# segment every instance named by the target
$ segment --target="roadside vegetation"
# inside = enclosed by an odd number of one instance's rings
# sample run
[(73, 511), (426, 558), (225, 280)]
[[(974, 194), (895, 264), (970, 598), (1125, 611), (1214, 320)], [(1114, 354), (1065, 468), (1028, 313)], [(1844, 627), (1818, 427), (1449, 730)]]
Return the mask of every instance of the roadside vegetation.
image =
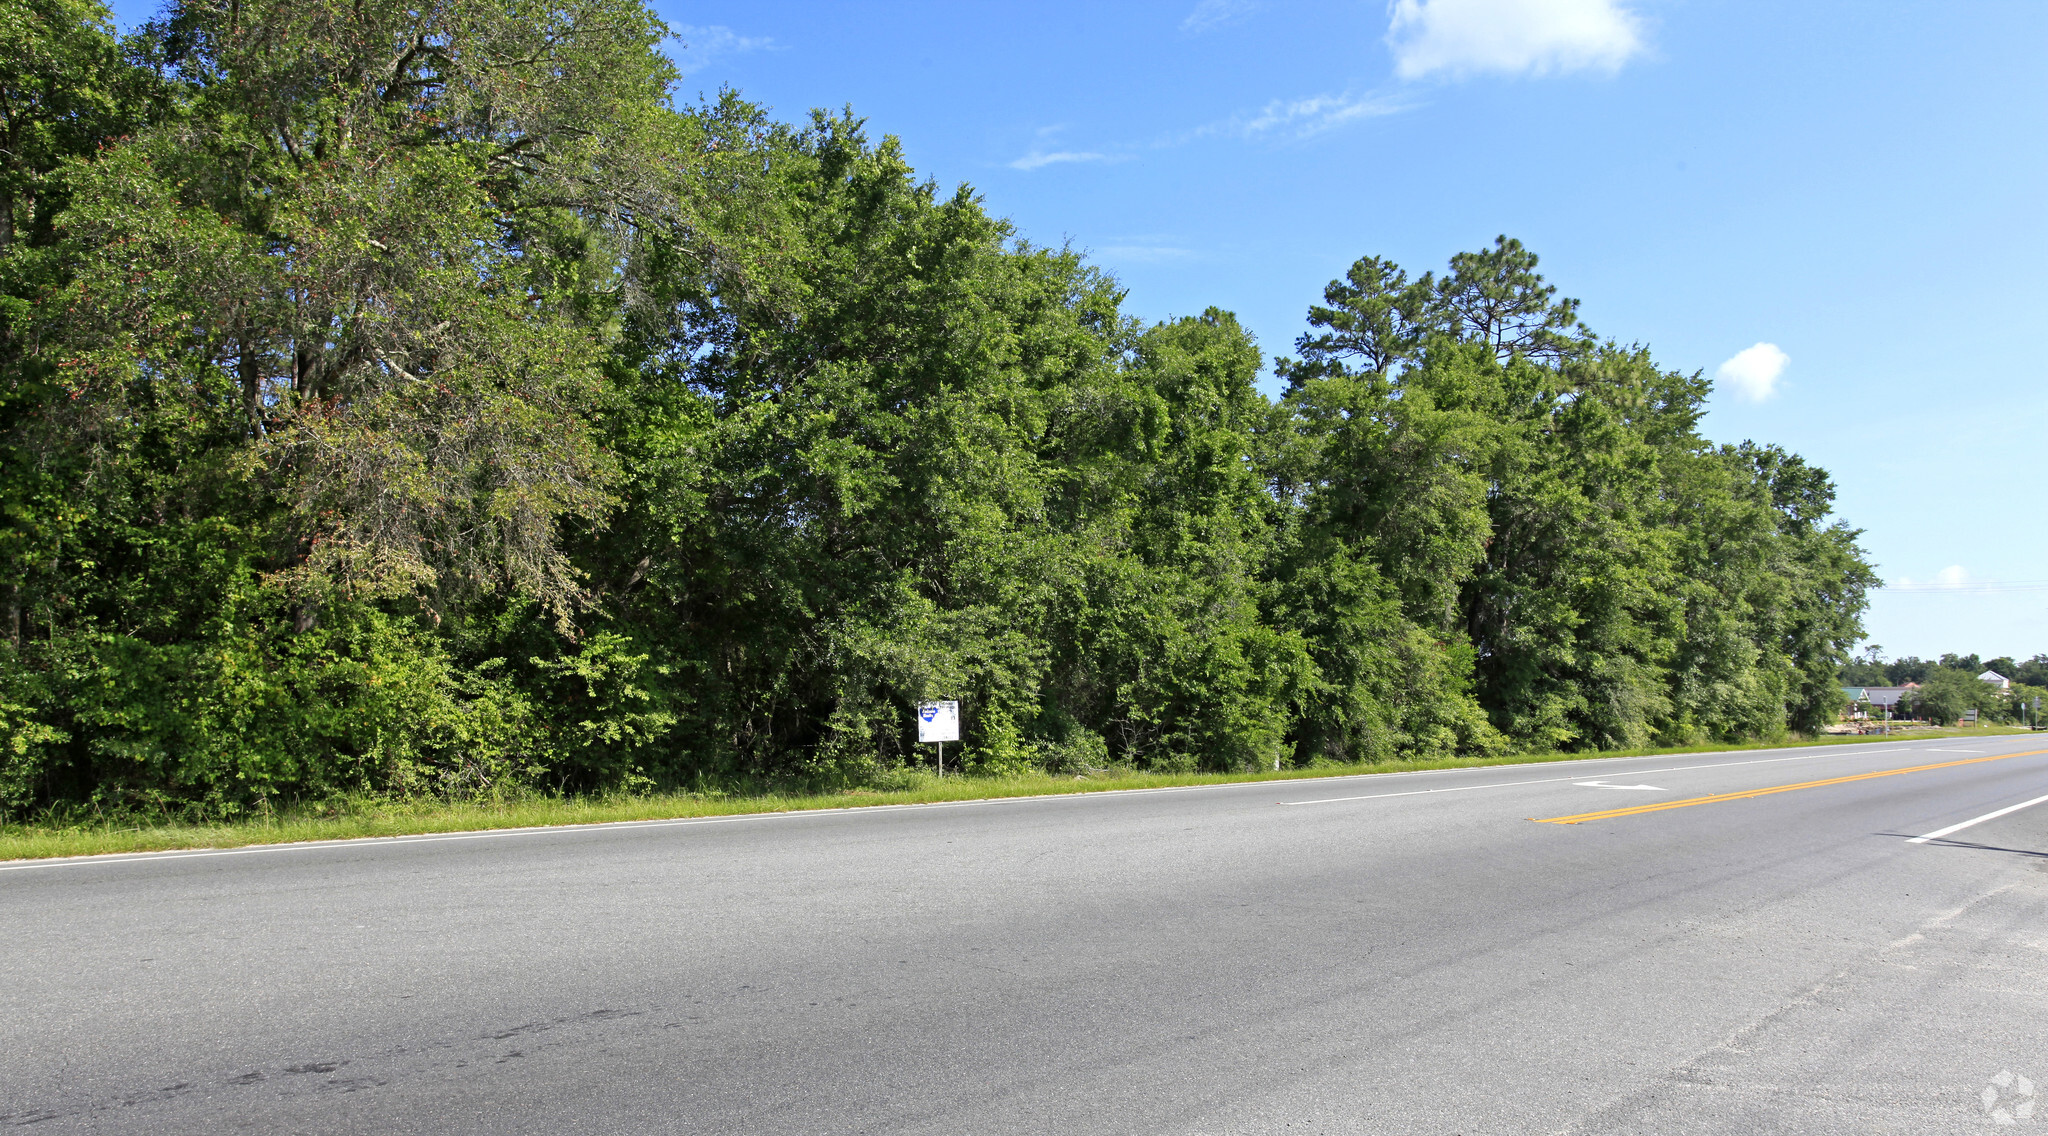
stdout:
[[(901, 768), (871, 779), (864, 787), (830, 793), (720, 792), (657, 792), (545, 796), (532, 793), (460, 800), (359, 794), (269, 814), (211, 823), (135, 816), (76, 818), (73, 822), (0, 825), (0, 861), (479, 831), (920, 804), (1241, 783), (1303, 780), (1402, 772), (1528, 764), (1602, 758), (1821, 746), (1886, 741), (1878, 736), (1832, 735), (1775, 742), (1567, 754), (1521, 754), (1487, 758), (1438, 757), (1367, 765), (1322, 764), (1274, 771), (1223, 773), (1162, 773), (1123, 768), (1095, 770), (1075, 775), (1034, 772), (1002, 776), (939, 776), (929, 769)], [(1923, 727), (1897, 730), (1888, 740), (1988, 737), (2028, 732), (2011, 728), (1947, 729)]]
[(919, 788), (911, 707), (938, 697), (963, 701), (965, 786), (1283, 772), (1775, 739), (1831, 724), (1872, 576), (1824, 472), (1774, 445), (1712, 443), (1698, 431), (1709, 382), (1659, 366), (1647, 346), (1597, 335), (1510, 238), (1420, 274), (1369, 255), (1324, 288), (1289, 356), (1272, 361), (1225, 310), (1146, 324), (1123, 313), (1121, 285), (1072, 250), (1029, 245), (969, 187), (937, 187), (849, 113), (781, 121), (735, 94), (679, 105), (660, 22), (635, 0), (404, 6), (385, 0), (187, 0), (123, 39), (94, 0), (22, 0), (0, 23), (0, 818), (81, 833), (141, 823), (411, 825), (507, 810), (506, 823), (775, 792), (810, 801)]

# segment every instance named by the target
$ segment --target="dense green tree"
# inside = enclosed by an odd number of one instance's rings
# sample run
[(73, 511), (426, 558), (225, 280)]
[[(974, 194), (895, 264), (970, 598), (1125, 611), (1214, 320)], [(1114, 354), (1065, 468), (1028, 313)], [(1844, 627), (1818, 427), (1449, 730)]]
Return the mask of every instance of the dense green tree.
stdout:
[(1999, 719), (2019, 725), (2035, 726), (2039, 724), (2037, 720), (2036, 699), (2048, 702), (2048, 688), (2029, 684), (2015, 682), (2009, 692), (2009, 697), (2001, 701)]
[[(692, 702), (690, 770), (852, 776), (908, 756), (907, 704), (948, 693), (967, 695), (970, 755), (986, 768), (1100, 759), (1230, 766), (1266, 761), (1283, 735), (1285, 694), (1303, 665), (1293, 639), (1261, 623), (1259, 580), (1276, 510), (1253, 461), (1272, 412), (1254, 388), (1259, 354), (1235, 322), (1221, 312), (1140, 333), (1118, 315), (1114, 285), (1067, 252), (1024, 247), (965, 190), (946, 197), (913, 177), (893, 140), (870, 146), (855, 120), (819, 116), (802, 132), (773, 127), (732, 99), (706, 111), (738, 145), (756, 145), (768, 185), (718, 223), (732, 232), (680, 231), (656, 241), (620, 357), (637, 394), (619, 420), (631, 494), (614, 535), (592, 542), (597, 577), (623, 580), (617, 611), (691, 677), (676, 693)], [(763, 230), (802, 249), (800, 278), (772, 258), (711, 255), (704, 243), (738, 249)]]
[[(226, 805), (325, 784), (410, 782), (408, 710), (358, 717), (396, 688), (431, 690), (463, 704), (477, 681), (448, 670), (434, 637), (405, 613), (437, 619), (474, 596), (529, 595), (564, 625), (583, 590), (555, 535), (567, 517), (601, 524), (612, 463), (582, 423), (602, 395), (600, 339), (576, 293), (573, 258), (552, 247), (621, 213), (630, 188), (659, 199), (666, 64), (654, 49), (660, 27), (636, 4), (542, 10), (303, 4), (189, 4), (173, 7), (136, 52), (133, 69), (163, 84), (151, 120), (54, 170), (63, 198), (36, 303), (9, 331), (28, 348), (23, 373), (55, 390), (39, 412), (11, 418), (8, 445), (71, 481), (61, 550), (15, 552), (13, 575), (50, 577), (32, 591), (39, 640), (20, 669), (39, 684), (41, 737), (69, 736), (70, 749), (13, 782), (12, 796), (201, 797)], [(326, 610), (333, 625), (313, 640), (297, 641)]]
[(1903, 685), (1909, 682), (1923, 682), (1936, 664), (1911, 656), (1886, 663), (1884, 669), (1888, 685)]
[(1279, 366), (1321, 459), (1303, 478), (1306, 516), (1326, 549), (1305, 575), (1343, 580), (1361, 550), (1375, 556), (1375, 579), (1406, 601), (1400, 614), (1417, 628), (1455, 631), (1474, 663), (1475, 693), (1496, 727), (1520, 744), (1552, 747), (1642, 745), (1656, 738), (1731, 737), (1817, 727), (1833, 715), (1835, 667), (1855, 638), (1869, 576), (1848, 529), (1824, 525), (1833, 490), (1822, 473), (1772, 447), (1710, 447), (1695, 430), (1707, 388), (1701, 378), (1660, 371), (1644, 350), (1597, 343), (1519, 245), (1502, 237), (1490, 251), (1455, 257), (1447, 274), (1414, 282), (1388, 262), (1368, 257), (1328, 288), (1294, 359)]
[(1974, 709), (1984, 713), (1993, 710), (2001, 701), (1989, 685), (1978, 680), (1974, 671), (1937, 666), (1923, 680), (1915, 699), (1916, 707), (1937, 725), (1953, 725), (1968, 711)]
[(1525, 247), (1505, 237), (1421, 277), (1369, 256), (1327, 287), (1269, 400), (1254, 339), (1220, 309), (1147, 327), (1122, 314), (1120, 285), (1070, 250), (1029, 246), (968, 187), (942, 192), (848, 113), (784, 125), (734, 94), (678, 107), (657, 21), (637, 0), (409, 6), (386, 0), (183, 0), (124, 43), (88, 2), (32, 0), (0, 21), (10, 53), (0, 73), (0, 556), (0, 811), (142, 809), (217, 816), (341, 792), (442, 793), (860, 781), (919, 760), (908, 711), (923, 698), (962, 698), (970, 769), (1217, 768), (1772, 735), (1829, 718), (1871, 577), (1822, 472), (1771, 446), (1709, 444), (1696, 429), (1708, 384), (1589, 332)]

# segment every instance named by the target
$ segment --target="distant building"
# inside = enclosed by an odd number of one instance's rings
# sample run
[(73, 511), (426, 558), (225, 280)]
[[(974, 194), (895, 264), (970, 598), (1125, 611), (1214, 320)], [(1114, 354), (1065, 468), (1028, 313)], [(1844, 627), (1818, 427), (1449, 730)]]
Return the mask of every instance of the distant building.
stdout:
[(1909, 687), (1852, 686), (1843, 684), (1840, 689), (1847, 705), (1844, 713), (1851, 718), (1864, 718), (1864, 713), (1859, 707), (1866, 705), (1870, 707), (1872, 715), (1895, 719), (1904, 716), (1904, 709), (1896, 709), (1905, 698)]
[(2001, 691), (2010, 692), (2011, 680), (1993, 671), (1987, 670), (1978, 676), (1979, 680), (1992, 685)]

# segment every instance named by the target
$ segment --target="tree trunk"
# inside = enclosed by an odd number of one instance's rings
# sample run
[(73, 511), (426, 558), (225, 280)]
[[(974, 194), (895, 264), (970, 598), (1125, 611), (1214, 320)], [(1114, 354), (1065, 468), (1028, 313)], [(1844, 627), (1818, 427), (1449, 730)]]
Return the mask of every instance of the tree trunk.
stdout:
[(239, 359), (239, 374), (245, 406), (252, 432), (258, 435), (263, 434), (263, 409), (261, 403), (261, 378), (256, 353), (245, 341), (241, 349)]

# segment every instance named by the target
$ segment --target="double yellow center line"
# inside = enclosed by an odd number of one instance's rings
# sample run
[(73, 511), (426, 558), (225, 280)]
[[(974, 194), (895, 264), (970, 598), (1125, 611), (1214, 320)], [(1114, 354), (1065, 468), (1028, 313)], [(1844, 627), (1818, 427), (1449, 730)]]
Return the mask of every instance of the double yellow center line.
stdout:
[(1626, 807), (1548, 818), (1529, 818), (1537, 823), (1572, 824), (1623, 817), (1700, 805), (1739, 800), (1786, 792), (2007, 759), (2048, 753), (2048, 750), (2035, 750), (1885, 770), (1827, 779)]

